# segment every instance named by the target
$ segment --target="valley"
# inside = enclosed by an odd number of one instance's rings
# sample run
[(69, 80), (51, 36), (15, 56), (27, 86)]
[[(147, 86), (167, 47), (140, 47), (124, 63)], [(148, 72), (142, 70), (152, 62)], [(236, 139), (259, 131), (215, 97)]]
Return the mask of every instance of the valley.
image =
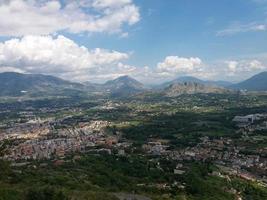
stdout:
[[(267, 150), (266, 152), (267, 95), (261, 92), (256, 93), (228, 92), (181, 92), (174, 96), (164, 95), (162, 91), (144, 90), (125, 95), (113, 96), (105, 93), (91, 98), (85, 95), (76, 97), (72, 95), (59, 97), (40, 98), (36, 99), (32, 98), (11, 97), (18, 100), (10, 101), (6, 97), (2, 98), (0, 105), (0, 136), (1, 168), (0, 195), (8, 199), (16, 198), (20, 196), (44, 195), (48, 193), (57, 197), (69, 199), (88, 199), (120, 199), (124, 196), (138, 195), (135, 198), (160, 199), (229, 199), (244, 198), (263, 199), (267, 196), (266, 189)], [(30, 187), (30, 182), (36, 182), (39, 187)], [(121, 82), (116, 88), (129, 86)]]

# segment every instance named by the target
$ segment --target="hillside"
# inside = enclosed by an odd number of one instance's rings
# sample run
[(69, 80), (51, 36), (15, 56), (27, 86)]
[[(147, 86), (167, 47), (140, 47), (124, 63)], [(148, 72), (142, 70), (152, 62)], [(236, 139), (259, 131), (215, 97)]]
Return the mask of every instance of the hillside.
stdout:
[(250, 78), (246, 80), (236, 84), (229, 86), (229, 88), (239, 90), (257, 91), (267, 91), (267, 72), (263, 72), (258, 74), (257, 74)]
[(218, 81), (202, 80), (192, 76), (183, 76), (181, 77), (180, 77), (171, 81), (167, 82), (164, 83), (157, 87), (160, 88), (165, 88), (169, 86), (174, 84), (188, 82), (192, 82), (206, 85), (211, 86), (226, 87), (232, 84), (232, 83), (225, 81)]
[(52, 76), (37, 74), (23, 74), (11, 72), (0, 73), (0, 96), (20, 96), (28, 94), (34, 95), (55, 94), (59, 94), (65, 92), (73, 92), (85, 89), (85, 88), (82, 84), (70, 82), (56, 77)]
[(113, 80), (107, 81), (104, 85), (103, 83), (103, 87), (106, 91), (114, 96), (123, 96), (133, 94), (144, 91), (146, 89), (144, 85), (138, 81), (134, 79), (129, 76), (122, 76)]
[(231, 91), (220, 87), (210, 86), (203, 84), (192, 82), (185, 82), (183, 83), (179, 83), (173, 84), (168, 87), (164, 90), (164, 94), (167, 96), (172, 97), (178, 96), (184, 94), (190, 94), (207, 93), (219, 93), (217, 94), (227, 93)]
[(28, 95), (32, 96), (55, 95), (66, 95), (77, 94), (83, 92), (92, 92), (90, 93), (98, 92), (115, 96), (125, 96), (137, 93), (145, 90), (145, 86), (141, 83), (134, 79), (128, 76), (124, 76), (117, 78), (113, 80), (110, 80), (103, 84), (97, 84), (89, 82), (85, 82), (84, 84), (76, 83), (64, 80), (53, 76), (38, 74), (25, 74), (10, 72), (6, 72), (4, 73), (0, 73), (0, 83), (1, 81), (0, 90), (0, 96), (21, 96)]

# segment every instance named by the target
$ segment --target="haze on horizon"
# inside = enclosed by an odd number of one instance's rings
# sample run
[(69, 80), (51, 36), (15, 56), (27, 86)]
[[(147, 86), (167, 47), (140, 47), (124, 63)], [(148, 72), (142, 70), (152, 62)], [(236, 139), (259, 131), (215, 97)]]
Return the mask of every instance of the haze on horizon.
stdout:
[(207, 0), (196, 1), (192, 0), (89, 0), (70, 1), (66, 0), (0, 0), (0, 72), (41, 73), (60, 77), (68, 80), (82, 82), (88, 81), (93, 82), (103, 82), (124, 75), (129, 75), (146, 84), (160, 83), (181, 76), (193, 76), (207, 80), (225, 80), (235, 82), (245, 79), (260, 72), (267, 70), (267, 0), (223, 0), (219, 1)]

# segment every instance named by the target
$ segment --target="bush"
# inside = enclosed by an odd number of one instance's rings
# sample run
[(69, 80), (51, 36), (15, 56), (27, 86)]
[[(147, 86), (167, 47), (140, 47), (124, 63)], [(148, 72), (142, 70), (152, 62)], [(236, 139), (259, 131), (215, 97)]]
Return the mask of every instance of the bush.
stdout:
[(66, 195), (61, 191), (54, 189), (56, 188), (49, 187), (45, 187), (43, 188), (33, 188), (29, 190), (28, 191), (26, 195), (26, 200), (66, 200), (68, 199)]

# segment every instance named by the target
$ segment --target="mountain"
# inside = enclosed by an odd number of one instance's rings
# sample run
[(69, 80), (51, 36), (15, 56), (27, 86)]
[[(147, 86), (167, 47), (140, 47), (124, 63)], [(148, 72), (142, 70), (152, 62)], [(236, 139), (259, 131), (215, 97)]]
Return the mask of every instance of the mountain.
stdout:
[(185, 82), (181, 83), (176, 83), (171, 85), (164, 89), (163, 93), (167, 96), (172, 97), (178, 96), (184, 94), (190, 94), (207, 93), (217, 93), (219, 94), (228, 93), (231, 91), (224, 88), (220, 87), (206, 85), (201, 83), (191, 82)]
[(250, 78), (242, 82), (235, 84), (229, 86), (229, 88), (239, 90), (257, 91), (267, 91), (267, 72), (263, 72), (258, 74), (257, 74)]
[(183, 76), (181, 77), (180, 77), (171, 81), (164, 83), (159, 86), (159, 88), (165, 88), (169, 86), (177, 83), (192, 82), (206, 85), (213, 86), (226, 87), (232, 84), (232, 83), (225, 81), (216, 81), (202, 80), (192, 76)]
[(67, 93), (80, 91), (85, 89), (84, 85), (77, 83), (70, 82), (53, 76), (37, 74), (24, 74), (12, 72), (6, 72), (4, 73), (0, 73), (0, 96), (20, 96), (28, 94), (33, 95), (55, 95), (62, 94), (65, 92)]
[(87, 90), (87, 91), (92, 92), (105, 92), (105, 89), (103, 84), (94, 83), (89, 81), (85, 81), (87, 82), (83, 82), (83, 85), (85, 85)]
[(95, 93), (110, 94), (114, 96), (125, 96), (133, 94), (144, 91), (145, 89), (144, 85), (136, 80), (128, 76), (123, 76), (113, 80), (108, 81), (103, 84), (97, 84), (89, 82), (85, 82), (84, 84), (76, 83), (64, 80), (53, 76), (38, 74), (24, 74), (12, 72), (6, 72), (4, 73), (0, 73), (0, 96), (22, 96), (26, 95), (33, 96), (40, 96), (49, 95), (58, 96), (62, 95), (66, 96), (80, 94), (85, 92)]
[(180, 77), (172, 81), (172, 83), (176, 82), (176, 83), (191, 82), (200, 83), (204, 83), (204, 81), (195, 77), (191, 76), (184, 76)]
[(103, 88), (114, 96), (124, 96), (137, 93), (146, 90), (145, 86), (141, 83), (138, 81), (134, 79), (129, 76), (122, 76), (113, 80), (107, 81), (104, 85), (103, 83)]
[(164, 89), (172, 85), (180, 83), (189, 82), (201, 83), (205, 82), (197, 78), (190, 76), (182, 76), (184, 77), (179, 77), (171, 81), (166, 82), (158, 86), (158, 88)]

